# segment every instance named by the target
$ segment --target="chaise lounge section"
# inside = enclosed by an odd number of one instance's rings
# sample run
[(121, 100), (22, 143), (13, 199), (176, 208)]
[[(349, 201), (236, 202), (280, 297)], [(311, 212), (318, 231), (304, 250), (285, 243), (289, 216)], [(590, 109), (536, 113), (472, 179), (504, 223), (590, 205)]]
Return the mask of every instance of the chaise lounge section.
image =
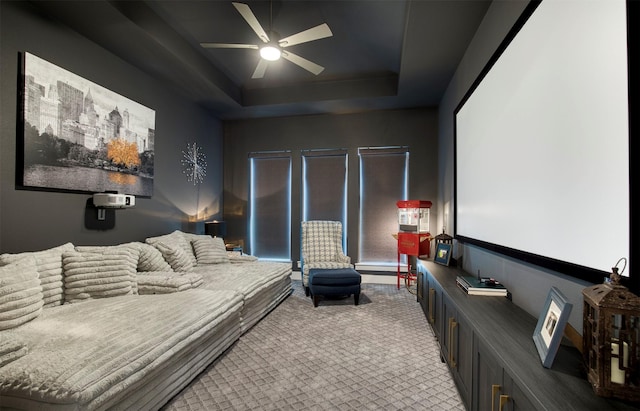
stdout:
[(228, 256), (221, 240), (177, 231), (166, 236), (149, 238), (144, 242), (101, 247), (74, 246), (70, 244), (37, 252), (0, 255), (0, 409), (86, 410), (121, 409), (151, 410), (159, 408), (183, 388), (291, 292), (291, 264), (263, 262), (252, 257), (232, 258)]

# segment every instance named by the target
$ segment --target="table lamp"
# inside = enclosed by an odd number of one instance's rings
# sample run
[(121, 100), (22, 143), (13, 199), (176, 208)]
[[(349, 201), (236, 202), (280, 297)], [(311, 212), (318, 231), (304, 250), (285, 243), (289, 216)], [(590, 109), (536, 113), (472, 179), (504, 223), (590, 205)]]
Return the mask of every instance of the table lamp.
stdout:
[(225, 221), (213, 220), (215, 221), (205, 222), (205, 234), (209, 235), (213, 237), (220, 237), (222, 238), (226, 237), (227, 229)]

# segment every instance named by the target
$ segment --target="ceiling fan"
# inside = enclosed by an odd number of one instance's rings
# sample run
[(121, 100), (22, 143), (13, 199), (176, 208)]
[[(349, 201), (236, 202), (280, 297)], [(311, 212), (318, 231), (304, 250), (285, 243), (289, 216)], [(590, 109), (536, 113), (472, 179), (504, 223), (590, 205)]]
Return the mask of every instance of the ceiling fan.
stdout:
[(277, 33), (273, 32), (270, 26), (270, 36), (266, 33), (247, 4), (236, 2), (231, 2), (234, 6), (258, 36), (265, 44), (261, 46), (260, 45), (227, 43), (200, 43), (203, 48), (224, 48), (255, 49), (260, 51), (261, 58), (252, 76), (253, 79), (263, 78), (269, 61), (274, 61), (282, 57), (287, 60), (316, 75), (320, 74), (325, 68), (300, 56), (284, 50), (287, 47), (320, 39), (330, 37), (333, 35), (328, 25), (324, 23), (314, 27), (281, 39), (279, 39)]

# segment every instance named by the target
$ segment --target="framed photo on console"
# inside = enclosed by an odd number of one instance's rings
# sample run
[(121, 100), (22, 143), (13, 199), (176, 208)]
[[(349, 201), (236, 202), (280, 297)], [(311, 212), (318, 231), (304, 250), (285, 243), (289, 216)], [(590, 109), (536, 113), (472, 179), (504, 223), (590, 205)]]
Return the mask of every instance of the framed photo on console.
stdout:
[(551, 368), (560, 343), (563, 337), (564, 331), (572, 306), (561, 292), (553, 286), (550, 290), (533, 335), (533, 339), (541, 359), (544, 368)]
[(451, 244), (443, 243), (437, 243), (435, 253), (434, 262), (447, 266), (448, 266), (450, 262), (451, 252)]

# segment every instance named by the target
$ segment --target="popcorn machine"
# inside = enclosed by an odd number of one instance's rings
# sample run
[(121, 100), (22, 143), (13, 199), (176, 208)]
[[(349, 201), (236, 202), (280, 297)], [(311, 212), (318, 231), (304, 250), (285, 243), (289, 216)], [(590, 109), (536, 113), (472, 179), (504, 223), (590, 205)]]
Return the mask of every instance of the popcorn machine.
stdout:
[(411, 281), (416, 279), (416, 274), (412, 274), (411, 263), (408, 257), (407, 266), (407, 273), (400, 273), (400, 262), (401, 254), (417, 257), (422, 256), (430, 257), (430, 242), (432, 238), (429, 231), (429, 227), (430, 209), (433, 204), (429, 201), (419, 200), (400, 200), (396, 203), (398, 211), (398, 231), (397, 235), (398, 247), (397, 287), (400, 288), (400, 278), (404, 278), (408, 285)]

